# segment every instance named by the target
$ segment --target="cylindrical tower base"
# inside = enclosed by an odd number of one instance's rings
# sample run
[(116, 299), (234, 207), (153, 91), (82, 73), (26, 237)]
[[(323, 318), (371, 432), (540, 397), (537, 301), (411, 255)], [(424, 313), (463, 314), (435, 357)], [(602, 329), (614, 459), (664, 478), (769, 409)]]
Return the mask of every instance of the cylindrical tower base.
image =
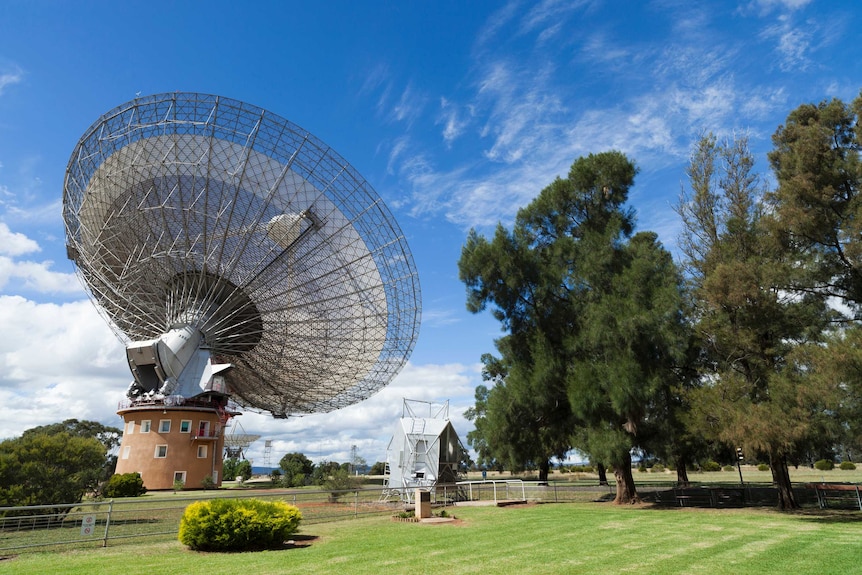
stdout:
[(167, 401), (157, 400), (153, 402), (135, 402), (120, 408), (117, 413), (124, 418), (124, 431), (119, 453), (116, 474), (139, 472), (147, 490), (164, 490), (177, 488), (181, 482), (183, 489), (203, 489), (210, 477), (214, 486), (221, 486), (224, 440), (223, 427), (226, 420), (225, 409), (216, 402), (187, 400), (181, 405), (169, 405)]

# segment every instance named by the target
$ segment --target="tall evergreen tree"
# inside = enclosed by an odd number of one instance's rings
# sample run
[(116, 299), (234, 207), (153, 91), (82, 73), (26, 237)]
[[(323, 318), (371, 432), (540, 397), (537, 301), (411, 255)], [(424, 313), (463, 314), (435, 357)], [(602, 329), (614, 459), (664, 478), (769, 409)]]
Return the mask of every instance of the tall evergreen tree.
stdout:
[(796, 289), (842, 298), (859, 318), (862, 302), (862, 197), (859, 190), (862, 185), (862, 164), (859, 153), (862, 142), (862, 127), (859, 122), (862, 111), (862, 94), (849, 105), (838, 99), (800, 106), (789, 114), (785, 124), (779, 127), (773, 137), (774, 150), (768, 156), (779, 186), (769, 197), (779, 228), (785, 234), (785, 238), (805, 259), (808, 275), (800, 277)]
[(684, 227), (680, 245), (686, 259), (686, 268), (695, 306), (694, 322), (704, 350), (703, 385), (691, 393), (693, 421), (706, 437), (753, 452), (767, 454), (779, 495), (779, 506), (785, 509), (797, 507), (790, 481), (787, 463), (810, 434), (810, 420), (815, 408), (810, 400), (810, 379), (792, 355), (804, 344), (819, 340), (827, 318), (822, 298), (810, 294), (799, 296), (787, 290), (797, 279), (796, 252), (780, 241), (765, 206), (746, 137), (719, 144), (711, 134), (700, 139), (693, 151), (688, 172), (692, 191), (683, 193), (678, 208)]
[[(679, 278), (668, 253), (657, 243), (655, 234), (646, 233), (631, 237), (635, 214), (624, 206), (637, 170), (632, 162), (619, 152), (609, 152), (576, 159), (566, 179), (556, 179), (530, 204), (519, 211), (512, 232), (499, 225), (491, 242), (471, 231), (459, 262), (460, 276), (468, 288), (468, 309), (476, 313), (492, 303), (494, 315), (509, 334), (497, 341), (501, 365), (506, 365), (506, 394), (528, 400), (519, 406), (527, 408), (512, 419), (533, 427), (533, 437), (542, 438), (545, 431), (552, 434), (565, 433), (595, 460), (612, 465), (617, 479), (617, 503), (638, 500), (631, 473), (631, 451), (644, 437), (657, 396), (673, 380), (667, 370), (680, 345), (681, 326)], [(491, 412), (496, 391), (488, 393), (487, 413)], [(544, 431), (533, 423), (545, 422)]]
[(835, 420), (821, 425), (823, 436), (811, 448), (821, 455), (831, 447), (823, 444), (831, 439), (847, 453), (862, 449), (862, 427), (859, 423), (862, 409), (859, 367), (862, 363), (858, 349), (862, 311), (862, 172), (860, 154), (862, 147), (862, 93), (850, 103), (836, 99), (801, 105), (791, 112), (772, 137), (774, 149), (768, 156), (779, 186), (769, 197), (777, 228), (786, 244), (796, 250), (798, 266), (802, 271), (792, 289), (799, 293), (814, 294), (843, 303), (833, 309), (844, 313), (836, 322), (840, 329), (829, 337), (826, 346), (812, 350), (806, 357), (812, 361), (808, 367), (822, 387), (831, 382), (838, 385), (838, 408), (830, 411)]

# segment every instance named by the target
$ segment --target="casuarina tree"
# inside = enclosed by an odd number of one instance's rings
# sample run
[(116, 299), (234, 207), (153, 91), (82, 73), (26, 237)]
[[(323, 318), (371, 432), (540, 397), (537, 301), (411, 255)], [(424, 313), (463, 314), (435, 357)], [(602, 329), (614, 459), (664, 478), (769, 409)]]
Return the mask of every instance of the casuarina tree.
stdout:
[(704, 351), (702, 385), (691, 394), (692, 423), (708, 438), (768, 457), (781, 508), (797, 508), (788, 471), (788, 460), (812, 434), (812, 421), (823, 411), (821, 401), (827, 394), (814, 391), (805, 345), (818, 344), (829, 316), (820, 294), (792, 291), (806, 272), (799, 268), (800, 254), (782, 238), (773, 210), (768, 209), (745, 137), (720, 143), (711, 135), (706, 135), (695, 146), (689, 167), (690, 191), (684, 191), (678, 207), (684, 226), (680, 246), (685, 256), (687, 276), (695, 308), (693, 320)]
[[(504, 385), (527, 391), (534, 400), (518, 419), (524, 427), (543, 421), (545, 429), (561, 434), (594, 459), (612, 465), (617, 481), (616, 503), (639, 500), (631, 474), (631, 451), (647, 437), (652, 407), (674, 379), (670, 370), (683, 350), (684, 330), (681, 312), (680, 277), (667, 251), (662, 248), (652, 232), (633, 235), (635, 213), (624, 206), (637, 171), (633, 163), (621, 152), (612, 151), (576, 159), (566, 179), (558, 178), (518, 213), (512, 231), (499, 225), (491, 241), (471, 231), (459, 261), (460, 276), (467, 286), (468, 309), (477, 313), (490, 304), (507, 335), (498, 340), (499, 363), (507, 367)], [(494, 392), (488, 394), (487, 411), (491, 409)], [(536, 426), (533, 436), (543, 437)]]

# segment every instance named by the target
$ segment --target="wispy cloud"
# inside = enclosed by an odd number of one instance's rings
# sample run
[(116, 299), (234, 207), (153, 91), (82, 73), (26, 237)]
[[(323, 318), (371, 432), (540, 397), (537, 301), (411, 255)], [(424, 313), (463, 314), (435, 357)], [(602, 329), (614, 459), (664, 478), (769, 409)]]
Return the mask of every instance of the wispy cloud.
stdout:
[[(484, 227), (507, 221), (557, 175), (565, 175), (572, 161), (579, 155), (611, 149), (622, 150), (644, 169), (654, 171), (684, 164), (692, 138), (705, 129), (721, 134), (744, 128), (758, 132), (759, 124), (787, 105), (787, 93), (782, 85), (750, 84), (739, 69), (740, 59), (750, 58), (758, 38), (732, 37), (712, 28), (713, 14), (675, 2), (654, 4), (654, 9), (663, 9), (670, 26), (679, 36), (650, 43), (643, 38), (628, 39), (612, 28), (598, 29), (582, 37), (578, 51), (563, 59), (551, 44), (526, 56), (514, 50), (477, 53), (472, 71), (474, 93), (466, 99), (441, 98), (443, 141), (474, 137), (486, 142), (483, 158), (465, 158), (443, 169), (436, 165), (439, 157), (416, 146), (408, 154), (404, 148), (394, 148), (389, 167), (410, 185), (413, 216), (444, 214), (449, 221), (465, 227)], [(489, 20), (479, 37), (484, 42), (493, 33), (496, 45), (506, 45), (505, 35), (541, 34), (551, 22), (562, 21), (572, 28), (577, 8), (548, 0), (522, 14), (509, 3)], [(791, 43), (785, 46), (787, 62), (804, 57), (807, 45), (794, 52)], [(591, 91), (598, 86), (615, 94), (611, 101), (598, 100)], [(454, 110), (471, 109), (470, 124), (462, 126)], [(801, 8), (805, 3), (792, 3), (775, 8)], [(666, 212), (667, 205), (655, 208)]]
[(561, 115), (565, 108), (560, 98), (549, 84), (554, 72), (550, 66), (530, 72), (515, 68), (507, 62), (494, 62), (480, 83), (478, 98), (490, 111), (481, 132), (482, 136), (492, 138), (493, 142), (484, 154), (492, 161), (509, 163), (518, 161), (551, 143), (544, 139), (564, 120)]
[(409, 125), (418, 117), (420, 116), (425, 106), (427, 99), (424, 95), (420, 94), (412, 85), (408, 84), (402, 92), (398, 101), (393, 107), (391, 111), (391, 116), (393, 120), (400, 122), (405, 122)]
[(521, 33), (537, 33), (540, 40), (548, 29), (558, 29), (561, 24), (565, 23), (569, 15), (578, 11), (583, 7), (595, 3), (590, 0), (543, 0), (534, 4), (527, 12), (521, 21)]
[(425, 308), (422, 313), (422, 320), (423, 326), (426, 325), (432, 328), (449, 326), (457, 323), (461, 321), (451, 309), (429, 309)]
[(788, 16), (781, 16), (777, 24), (772, 25), (764, 29), (762, 36), (775, 42), (775, 51), (779, 57), (779, 67), (784, 71), (799, 71), (807, 69), (811, 63), (808, 54), (811, 47), (812, 37), (812, 28), (810, 22), (803, 25), (795, 25), (792, 19)]
[(800, 9), (810, 4), (812, 0), (756, 0), (752, 3), (765, 11), (769, 11), (773, 9), (780, 9), (792, 11)]
[(478, 31), (475, 43), (475, 52), (483, 52), (487, 45), (495, 39), (505, 26), (514, 20), (517, 16), (520, 3), (518, 0), (511, 0), (498, 10), (488, 18), (483, 28)]
[(23, 79), (23, 70), (16, 66), (11, 67), (13, 68), (4, 71), (0, 71), (0, 95), (3, 95), (7, 87), (20, 83)]
[(469, 115), (466, 116), (457, 106), (445, 98), (441, 98), (441, 102), (440, 106), (441, 110), (440, 118), (437, 123), (443, 125), (442, 137), (447, 146), (451, 146), (452, 143), (463, 134), (469, 122)]

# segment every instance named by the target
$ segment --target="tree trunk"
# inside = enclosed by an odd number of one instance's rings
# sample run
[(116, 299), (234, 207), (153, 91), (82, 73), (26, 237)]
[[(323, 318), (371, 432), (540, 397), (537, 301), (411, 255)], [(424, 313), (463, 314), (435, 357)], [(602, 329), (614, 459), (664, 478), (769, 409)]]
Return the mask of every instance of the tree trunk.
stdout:
[(799, 509), (799, 506), (795, 499), (789, 474), (786, 458), (783, 456), (776, 456), (770, 455), (770, 465), (774, 483), (778, 492), (778, 507), (782, 510), (788, 510)]
[(596, 466), (597, 471), (599, 480), (599, 485), (604, 486), (608, 485), (607, 475), (606, 471), (606, 467), (601, 463), (597, 463)]
[(676, 461), (677, 485), (681, 487), (688, 487), (690, 483), (687, 473), (687, 461), (685, 457), (679, 456)]
[(540, 463), (539, 468), (539, 474), (538, 481), (541, 483), (547, 483), (549, 475), (550, 467), (550, 462), (546, 459)]
[(626, 453), (625, 458), (621, 465), (615, 465), (614, 472), (616, 483), (616, 496), (614, 500), (614, 504), (631, 504), (640, 503), (640, 498), (637, 493), (633, 478), (631, 467), (631, 458), (630, 454)]

